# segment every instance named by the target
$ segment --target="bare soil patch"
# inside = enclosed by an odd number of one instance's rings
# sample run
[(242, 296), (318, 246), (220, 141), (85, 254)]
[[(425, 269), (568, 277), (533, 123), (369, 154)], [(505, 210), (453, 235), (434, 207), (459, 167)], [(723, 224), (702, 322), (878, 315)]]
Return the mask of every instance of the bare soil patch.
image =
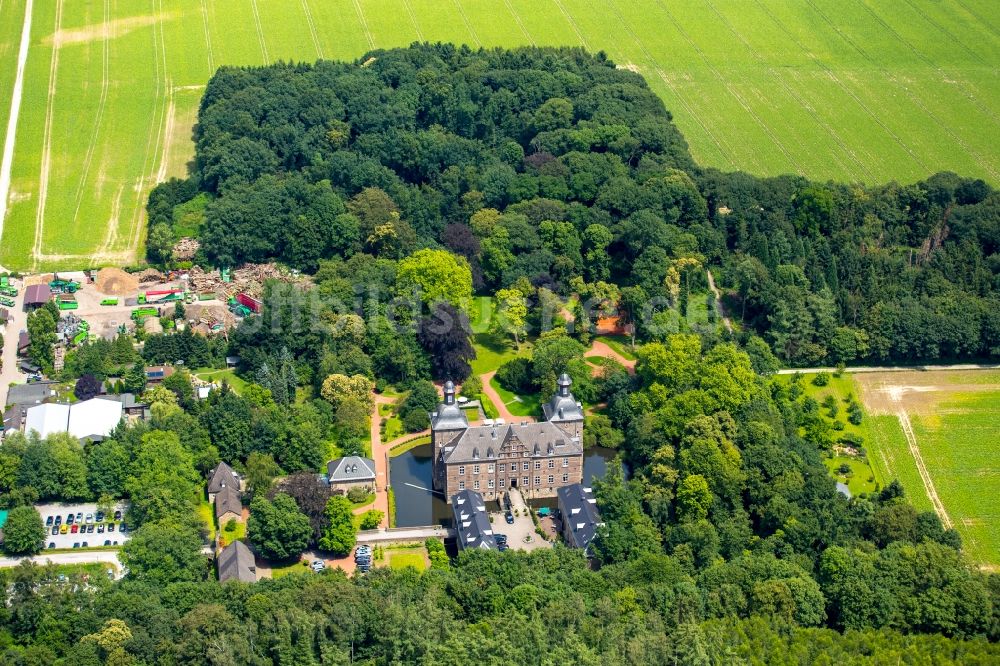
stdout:
[(929, 415), (939, 413), (938, 405), (952, 394), (1000, 390), (1000, 373), (993, 371), (912, 371), (914, 372), (862, 373), (854, 375), (861, 399), (869, 413), (876, 415), (894, 415), (902, 408), (910, 414)]
[(122, 36), (133, 31), (173, 17), (172, 13), (127, 17), (70, 29), (61, 29), (43, 38), (42, 43), (46, 46), (55, 46), (60, 47), (69, 45), (87, 43), (93, 41)]

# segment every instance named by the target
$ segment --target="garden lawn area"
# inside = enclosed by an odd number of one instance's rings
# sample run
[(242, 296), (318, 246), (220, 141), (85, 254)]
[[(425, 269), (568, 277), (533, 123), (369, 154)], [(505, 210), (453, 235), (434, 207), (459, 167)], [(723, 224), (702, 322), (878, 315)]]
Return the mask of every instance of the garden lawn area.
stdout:
[(208, 528), (209, 534), (209, 541), (214, 543), (216, 534), (213, 506), (205, 499), (202, 500), (198, 508), (198, 515)]
[(385, 418), (385, 423), (382, 427), (382, 438), (383, 442), (389, 442), (401, 436), (405, 433), (401, 419), (394, 417)]
[(201, 368), (192, 372), (193, 375), (204, 381), (222, 383), (224, 380), (238, 394), (242, 393), (248, 383), (237, 376), (232, 369), (223, 369)]
[(393, 457), (400, 455), (412, 449), (425, 444), (429, 444), (431, 440), (430, 436), (422, 436), (401, 444), (391, 449), (389, 455)]
[(235, 529), (231, 532), (226, 530), (224, 526), (220, 526), (220, 537), (223, 547), (227, 546), (235, 541), (244, 539), (246, 536), (246, 524), (239, 522), (235, 522)]
[(487, 296), (477, 296), (472, 298), (469, 315), (470, 323), (473, 333), (484, 333), (488, 332), (489, 327), (495, 307), (493, 297)]
[(422, 553), (409, 551), (410, 552), (397, 552), (389, 551), (387, 554), (390, 568), (395, 569), (402, 569), (408, 567), (412, 567), (421, 570), (428, 568), (424, 557)]
[(308, 560), (296, 559), (290, 562), (284, 563), (268, 563), (274, 580), (291, 574), (302, 573), (314, 574), (314, 573), (308, 565)]
[[(821, 404), (826, 397), (831, 395), (836, 399), (839, 411), (836, 419), (844, 424), (844, 429), (833, 433), (835, 439), (846, 434), (860, 436), (863, 440), (863, 446), (867, 446), (870, 440), (870, 435), (868, 426), (869, 414), (866, 409), (861, 424), (856, 426), (849, 422), (846, 409), (847, 405), (845, 399), (849, 396), (853, 396), (857, 402), (861, 403), (861, 398), (853, 378), (849, 373), (842, 373), (839, 378), (830, 372), (828, 385), (822, 386), (817, 386), (813, 383), (816, 373), (803, 374), (802, 385), (807, 396), (811, 397)], [(826, 421), (832, 424), (834, 420), (827, 415), (827, 410), (821, 406), (820, 411)], [(793, 375), (779, 375), (777, 380), (790, 383)]]
[[(873, 493), (877, 489), (873, 471), (866, 461), (857, 457), (843, 456), (837, 456), (823, 460), (830, 472), (831, 476), (841, 483), (845, 483), (853, 496), (857, 496), (864, 493)], [(844, 463), (850, 465), (851, 471), (849, 475), (842, 474), (836, 470)]]
[(500, 337), (490, 333), (476, 333), (473, 337), (473, 345), (477, 355), (476, 359), (471, 362), (473, 373), (478, 376), (496, 370), (505, 362), (519, 356), (529, 356), (531, 345), (525, 341), (522, 342), (520, 351), (516, 349), (513, 340)]
[(540, 402), (540, 396), (536, 394), (525, 396), (519, 396), (503, 388), (494, 376), (490, 382), (491, 386), (496, 390), (503, 400), (509, 411), (513, 414), (519, 416), (527, 416), (539, 418), (541, 413)]
[(369, 505), (373, 503), (375, 499), (375, 493), (368, 493), (362, 501), (358, 502), (351, 502), (352, 506), (352, 509), (355, 509)]
[(631, 347), (631, 340), (628, 336), (620, 335), (595, 336), (595, 339), (603, 342), (623, 357), (629, 360), (636, 360), (637, 356)]

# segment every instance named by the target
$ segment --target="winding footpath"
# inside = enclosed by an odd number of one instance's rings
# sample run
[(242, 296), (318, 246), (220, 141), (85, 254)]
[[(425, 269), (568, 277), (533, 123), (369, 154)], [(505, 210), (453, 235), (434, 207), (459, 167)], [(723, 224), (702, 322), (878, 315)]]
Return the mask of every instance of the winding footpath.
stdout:
[(724, 326), (729, 333), (733, 333), (733, 327), (730, 318), (726, 315), (722, 305), (721, 294), (714, 281), (714, 279), (710, 270), (706, 270), (706, 273), (708, 285), (714, 297), (715, 309), (722, 321)]
[(2, 238), (3, 226), (10, 192), (11, 176), (17, 126), (23, 93), (25, 74), (25, 69), (31, 38), (31, 24), (33, 0), (26, 0), (25, 13), (17, 61), (16, 76), (12, 92), (10, 110), (4, 143), (2, 159), (0, 163), (0, 238)]

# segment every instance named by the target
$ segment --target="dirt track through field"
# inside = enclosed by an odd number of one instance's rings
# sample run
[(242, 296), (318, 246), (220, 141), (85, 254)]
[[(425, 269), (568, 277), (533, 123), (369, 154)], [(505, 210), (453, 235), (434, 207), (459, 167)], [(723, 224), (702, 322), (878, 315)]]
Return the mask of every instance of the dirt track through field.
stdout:
[(0, 238), (2, 238), (3, 227), (10, 187), (17, 125), (24, 85), (25, 69), (31, 38), (31, 23), (33, 0), (27, 0), (20, 44), (19, 48), (15, 80), (12, 92), (10, 113), (4, 143), (2, 160), (0, 160)]
[(953, 524), (944, 506), (939, 497), (933, 482), (924, 462), (908, 415), (905, 410), (898, 410), (897, 416), (907, 441), (910, 452), (913, 457), (926, 492), (939, 518), (946, 529), (951, 529)]

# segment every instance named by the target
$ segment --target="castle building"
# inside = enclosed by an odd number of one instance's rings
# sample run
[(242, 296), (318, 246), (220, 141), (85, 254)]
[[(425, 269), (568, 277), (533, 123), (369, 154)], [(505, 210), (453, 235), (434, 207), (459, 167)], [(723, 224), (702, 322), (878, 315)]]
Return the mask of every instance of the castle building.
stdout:
[(444, 387), (444, 401), (430, 417), (434, 472), (434, 487), (449, 498), (464, 490), (473, 490), (487, 500), (499, 498), (507, 489), (518, 488), (525, 498), (555, 497), (559, 488), (583, 482), (583, 450), (582, 435), (584, 416), (581, 405), (575, 401), (570, 391), (571, 379), (564, 373), (559, 377), (557, 393), (543, 407), (545, 421), (510, 424), (470, 426), (465, 414), (455, 401), (455, 385), (449, 380)]

